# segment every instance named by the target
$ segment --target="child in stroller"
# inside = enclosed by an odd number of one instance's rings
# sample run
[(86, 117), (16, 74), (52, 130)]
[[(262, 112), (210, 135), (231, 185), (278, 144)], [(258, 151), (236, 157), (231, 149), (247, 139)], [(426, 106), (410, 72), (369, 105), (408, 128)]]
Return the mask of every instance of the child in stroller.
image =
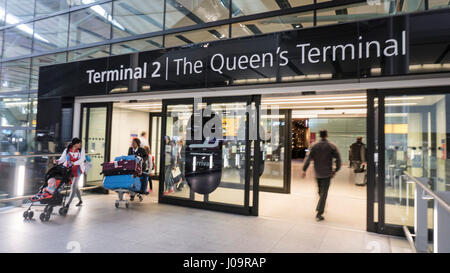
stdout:
[(31, 209), (33, 205), (42, 204), (40, 205), (45, 205), (44, 212), (40, 216), (40, 220), (44, 222), (49, 220), (54, 207), (57, 206), (62, 206), (59, 211), (60, 216), (66, 216), (68, 209), (64, 206), (67, 195), (67, 190), (65, 194), (61, 194), (65, 186), (71, 184), (71, 171), (62, 165), (54, 165), (46, 174), (44, 178), (44, 183), (40, 188), (38, 193), (34, 196), (30, 198), (31, 203), (28, 209), (22, 214), (25, 219), (32, 219), (34, 214), (34, 213)]

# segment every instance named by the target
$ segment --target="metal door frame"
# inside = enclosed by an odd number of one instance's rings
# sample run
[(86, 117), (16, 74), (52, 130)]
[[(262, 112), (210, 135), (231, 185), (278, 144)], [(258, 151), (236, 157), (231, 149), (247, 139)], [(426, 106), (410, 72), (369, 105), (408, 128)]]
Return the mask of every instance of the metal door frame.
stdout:
[[(160, 156), (160, 165), (159, 188), (158, 202), (163, 203), (183, 206), (211, 210), (246, 215), (258, 216), (259, 194), (259, 167), (260, 157), (256, 156), (253, 162), (253, 186), (252, 184), (253, 199), (252, 206), (250, 206), (250, 179), (249, 172), (250, 168), (251, 144), (249, 137), (249, 115), (247, 111), (246, 116), (246, 155), (245, 162), (246, 173), (244, 189), (244, 206), (237, 205), (195, 201), (188, 199), (175, 198), (170, 196), (163, 196), (164, 181), (165, 153), (161, 152), (165, 150), (164, 136), (166, 136), (167, 110), (167, 105), (194, 104), (194, 98), (186, 99), (170, 99), (162, 101), (162, 112)], [(225, 97), (212, 97), (202, 98), (202, 102), (211, 103), (222, 103), (245, 102), (249, 105), (255, 104), (256, 110), (256, 124), (259, 124), (259, 110), (261, 95), (253, 96)], [(257, 140), (254, 140), (254, 154), (260, 155), (260, 138), (257, 132)]]

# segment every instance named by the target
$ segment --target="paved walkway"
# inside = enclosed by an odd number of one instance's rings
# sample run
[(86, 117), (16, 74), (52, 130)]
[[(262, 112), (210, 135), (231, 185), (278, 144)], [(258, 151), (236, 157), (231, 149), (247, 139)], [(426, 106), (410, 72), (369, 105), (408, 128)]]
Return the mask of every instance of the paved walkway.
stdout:
[(83, 207), (71, 209), (65, 218), (54, 213), (50, 221), (43, 224), (38, 218), (39, 212), (35, 214), (35, 220), (23, 220), (22, 213), (24, 209), (18, 208), (0, 211), (0, 252), (70, 252), (74, 251), (89, 252), (410, 252), (406, 239), (374, 234), (350, 227), (335, 226), (326, 221), (317, 223), (288, 217), (243, 216), (161, 204), (157, 203), (155, 193), (141, 203), (133, 202), (129, 209), (123, 208), (115, 209), (114, 204), (117, 195), (85, 195)]

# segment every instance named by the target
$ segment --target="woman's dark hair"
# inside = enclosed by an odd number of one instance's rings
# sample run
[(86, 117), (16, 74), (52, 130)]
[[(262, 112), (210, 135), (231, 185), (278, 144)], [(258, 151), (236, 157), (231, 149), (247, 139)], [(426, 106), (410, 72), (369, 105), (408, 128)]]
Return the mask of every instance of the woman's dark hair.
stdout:
[(136, 146), (140, 147), (141, 142), (138, 138), (134, 138), (133, 141), (138, 145)]
[(74, 145), (81, 143), (81, 139), (77, 138), (73, 138), (71, 142), (67, 147), (68, 152)]

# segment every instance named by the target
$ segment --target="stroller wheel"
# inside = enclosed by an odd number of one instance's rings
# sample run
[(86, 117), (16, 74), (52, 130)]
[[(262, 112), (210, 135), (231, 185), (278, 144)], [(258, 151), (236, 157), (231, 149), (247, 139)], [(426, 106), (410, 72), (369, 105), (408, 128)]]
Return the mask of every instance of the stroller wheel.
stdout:
[(125, 204), (126, 208), (129, 208), (129, 203), (127, 201)]
[(68, 215), (67, 214), (67, 209), (63, 207), (62, 206), (59, 210), (59, 215), (64, 216)]
[(32, 217), (33, 219), (34, 213), (33, 211), (29, 211), (28, 213), (28, 217), (31, 221)]
[(46, 213), (44, 212), (42, 213), (41, 213), (39, 217), (42, 222), (45, 222), (46, 220)]
[(119, 202), (117, 200), (115, 203), (115, 207), (118, 208), (119, 208)]
[(45, 221), (49, 221), (51, 214), (47, 212), (45, 216)]
[(29, 214), (28, 215), (28, 211), (24, 211), (23, 215), (24, 219), (27, 219)]
[(142, 202), (143, 200), (143, 198), (140, 194), (139, 196), (139, 201)]

